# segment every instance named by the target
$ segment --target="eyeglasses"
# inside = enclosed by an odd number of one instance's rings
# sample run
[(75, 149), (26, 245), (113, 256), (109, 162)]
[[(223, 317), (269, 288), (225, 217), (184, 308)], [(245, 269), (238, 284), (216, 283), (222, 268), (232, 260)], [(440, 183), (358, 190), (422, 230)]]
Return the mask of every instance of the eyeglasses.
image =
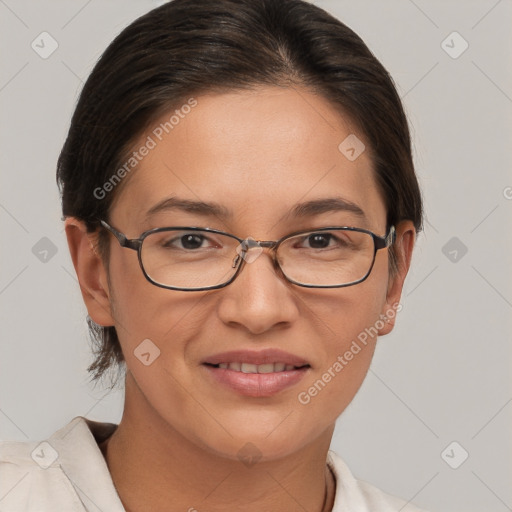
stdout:
[(266, 247), (271, 249), (274, 266), (287, 281), (299, 286), (311, 288), (337, 288), (358, 284), (368, 277), (373, 267), (377, 251), (392, 246), (396, 236), (395, 227), (391, 226), (386, 236), (381, 237), (367, 230), (353, 227), (325, 227), (313, 230), (294, 232), (276, 241), (258, 241), (251, 238), (242, 239), (234, 235), (210, 228), (190, 227), (170, 227), (156, 228), (142, 233), (138, 239), (130, 239), (101, 219), (101, 224), (116, 237), (122, 247), (137, 251), (140, 266), (146, 279), (154, 285), (164, 288), (183, 291), (198, 291), (222, 288), (233, 282), (240, 272), (244, 262), (252, 263)]

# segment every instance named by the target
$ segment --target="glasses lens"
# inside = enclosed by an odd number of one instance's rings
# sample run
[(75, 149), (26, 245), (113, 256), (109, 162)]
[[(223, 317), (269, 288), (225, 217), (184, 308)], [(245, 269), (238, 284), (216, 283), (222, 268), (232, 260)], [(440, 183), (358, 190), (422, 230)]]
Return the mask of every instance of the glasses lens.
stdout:
[(190, 289), (211, 287), (223, 284), (230, 280), (236, 272), (233, 263), (237, 255), (236, 249), (239, 244), (237, 240), (228, 236), (206, 231), (180, 231), (174, 230), (157, 232), (147, 235), (142, 244), (141, 255), (142, 264), (146, 273), (152, 281), (164, 286)]
[(370, 234), (357, 231), (338, 229), (304, 233), (285, 240), (280, 246), (278, 252), (278, 260), (284, 274), (291, 280), (300, 284), (320, 286), (339, 286), (357, 282), (366, 277), (373, 264), (375, 249), (373, 238)]

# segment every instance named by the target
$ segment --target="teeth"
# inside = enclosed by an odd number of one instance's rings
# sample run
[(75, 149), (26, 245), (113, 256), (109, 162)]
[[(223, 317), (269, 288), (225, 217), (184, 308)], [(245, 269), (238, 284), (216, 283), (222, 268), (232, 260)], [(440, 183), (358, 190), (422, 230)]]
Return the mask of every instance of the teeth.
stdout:
[(258, 366), (254, 364), (241, 363), (241, 372), (246, 373), (258, 373)]
[(257, 369), (258, 373), (270, 373), (274, 372), (274, 364), (272, 363), (268, 364), (266, 364), (258, 365)]
[(272, 373), (286, 371), (290, 371), (296, 369), (294, 365), (288, 365), (284, 363), (268, 363), (259, 365), (246, 363), (233, 362), (231, 363), (222, 363), (218, 364), (218, 368), (227, 369), (234, 371), (238, 371), (244, 373), (250, 373), (254, 374), (259, 373), (263, 374), (268, 373)]

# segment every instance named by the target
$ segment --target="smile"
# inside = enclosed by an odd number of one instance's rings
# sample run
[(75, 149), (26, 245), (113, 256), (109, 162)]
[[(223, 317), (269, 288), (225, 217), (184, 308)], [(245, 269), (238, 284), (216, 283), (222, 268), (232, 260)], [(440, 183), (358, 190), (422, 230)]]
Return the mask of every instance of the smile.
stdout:
[(265, 374), (288, 371), (300, 369), (310, 365), (296, 366), (289, 364), (278, 362), (277, 363), (255, 364), (236, 362), (231, 362), (229, 363), (220, 363), (212, 366), (219, 368), (247, 374)]

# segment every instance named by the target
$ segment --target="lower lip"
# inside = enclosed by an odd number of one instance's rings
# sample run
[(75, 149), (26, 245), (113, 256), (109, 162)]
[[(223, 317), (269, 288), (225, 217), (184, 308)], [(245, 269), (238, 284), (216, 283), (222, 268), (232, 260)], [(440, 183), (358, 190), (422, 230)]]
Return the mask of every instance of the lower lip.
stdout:
[(216, 381), (236, 392), (243, 395), (251, 397), (268, 397), (277, 393), (298, 383), (308, 371), (309, 367), (286, 371), (269, 373), (247, 373), (206, 365), (202, 365)]

